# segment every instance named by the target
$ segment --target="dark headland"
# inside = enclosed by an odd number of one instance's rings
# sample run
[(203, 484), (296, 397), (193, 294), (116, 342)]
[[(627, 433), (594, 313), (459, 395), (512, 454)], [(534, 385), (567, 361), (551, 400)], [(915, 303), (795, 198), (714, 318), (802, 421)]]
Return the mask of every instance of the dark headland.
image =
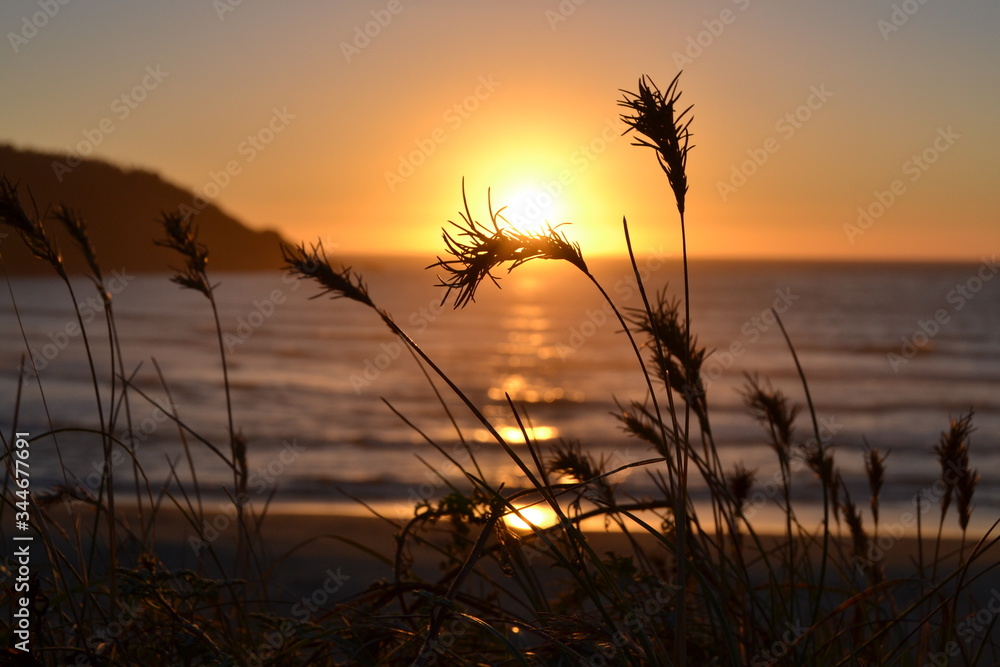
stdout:
[[(200, 241), (210, 249), (209, 264), (212, 271), (276, 270), (281, 267), (280, 236), (276, 231), (255, 231), (209, 202), (149, 171), (125, 168), (103, 161), (19, 149), (9, 145), (0, 145), (0, 174), (17, 186), (21, 198), (30, 212), (37, 208), (40, 216), (62, 204), (84, 218), (103, 271), (124, 270), (130, 272), (167, 272), (177, 261), (172, 251), (152, 244), (163, 235), (159, 220), (162, 213), (176, 211), (195, 215)], [(47, 274), (52, 270), (44, 263), (33, 258), (13, 232), (6, 228), (0, 241), (0, 254), (8, 274)], [(83, 260), (62, 228), (53, 221), (46, 221), (46, 228), (56, 241), (70, 272), (85, 272)]]

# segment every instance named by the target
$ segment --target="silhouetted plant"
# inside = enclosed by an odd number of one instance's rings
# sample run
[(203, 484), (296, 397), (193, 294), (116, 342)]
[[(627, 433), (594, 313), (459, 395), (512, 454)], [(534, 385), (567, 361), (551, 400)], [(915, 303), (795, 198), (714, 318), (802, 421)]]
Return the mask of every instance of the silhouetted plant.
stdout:
[(16, 183), (12, 184), (5, 175), (0, 180), (0, 222), (15, 230), (29, 251), (37, 258), (48, 263), (57, 274), (66, 281), (67, 275), (59, 249), (51, 239), (42, 222), (36, 206), (34, 215), (30, 215), (21, 202)]
[[(550, 226), (544, 234), (525, 233), (512, 228), (502, 215), (503, 207), (495, 212), (489, 200), (490, 228), (475, 220), (470, 212), (463, 182), (463, 198), (464, 212), (460, 212), (462, 223), (448, 222), (458, 231), (444, 230), (443, 235), (447, 250), (455, 259), (443, 259), (439, 257), (437, 262), (427, 268), (440, 267), (450, 276), (439, 285), (447, 289), (442, 304), (454, 290), (457, 294), (453, 307), (460, 308), (475, 300), (475, 293), (481, 282), (487, 278), (499, 286), (497, 279), (491, 272), (502, 264), (509, 262), (508, 272), (533, 259), (566, 260), (589, 276), (589, 271), (580, 251), (579, 244), (569, 242), (564, 235)], [(506, 223), (501, 228), (500, 221)]]
[(312, 278), (327, 289), (311, 298), (329, 295), (334, 299), (345, 298), (359, 302), (370, 307), (375, 307), (368, 295), (367, 287), (359, 275), (353, 272), (349, 266), (336, 270), (331, 265), (321, 241), (307, 249), (304, 243), (296, 246), (281, 245), (282, 253), (286, 266), (304, 278)]
[(163, 214), (160, 220), (166, 237), (153, 242), (157, 245), (175, 250), (184, 260), (184, 269), (177, 269), (171, 280), (185, 288), (199, 292), (212, 301), (212, 287), (207, 276), (208, 248), (197, 240), (198, 231), (192, 217), (183, 215), (177, 212)]
[[(580, 247), (554, 228), (533, 235), (511, 228), (488, 198), (489, 223), (479, 223), (471, 214), (463, 183), (462, 219), (443, 232), (447, 255), (432, 265), (445, 273), (440, 285), (458, 308), (470, 305), (480, 285), (505, 265), (508, 272), (534, 259), (565, 260), (595, 285), (615, 313), (638, 359), (648, 395), (642, 400), (617, 401), (614, 419), (659, 456), (612, 465), (576, 439), (544, 446), (532, 438), (525, 412), (506, 396), (520, 434), (503, 438), (489, 418), (371, 296), (362, 275), (328, 257), (322, 243), (281, 247), (286, 270), (319, 284), (320, 294), (365, 305), (460, 398), (521, 472), (520, 489), (497, 482), (469, 447), (465, 461), (388, 405), (462, 475), (454, 481), (428, 464), (446, 488), (442, 496), (417, 502), (412, 518), (396, 525), (396, 553), (373, 555), (392, 565), (392, 577), (309, 620), (283, 618), (245, 582), (188, 570), (168, 571), (156, 556), (153, 538), (157, 509), (164, 498), (183, 512), (195, 535), (204, 537), (205, 518), (188, 495), (201, 496), (185, 434), (197, 434), (168, 405), (192, 473), (193, 489), (184, 488), (171, 462), (177, 492), (140, 490), (143, 468), (134, 460), (137, 500), (146, 493), (150, 513), (135, 530), (116, 513), (110, 473), (95, 497), (68, 483), (36, 495), (39, 531), (52, 565), (51, 579), (40, 584), (54, 611), (42, 610), (47, 664), (142, 665), (537, 664), (923, 664), (948, 645), (962, 619), (958, 602), (971, 587), (966, 575), (998, 542), (993, 524), (966, 557), (965, 545), (979, 473), (970, 465), (971, 412), (952, 421), (935, 449), (941, 468), (940, 520), (930, 577), (924, 569), (921, 526), (916, 577), (890, 581), (878, 557), (880, 497), (886, 480), (885, 455), (869, 447), (863, 455), (874, 529), (866, 533), (863, 505), (852, 500), (826, 434), (821, 433), (804, 371), (780, 317), (774, 314), (801, 381), (805, 408), (767, 381), (748, 374), (741, 393), (745, 410), (764, 430), (781, 474), (780, 485), (761, 480), (739, 460), (724, 471), (712, 433), (701, 367), (709, 354), (692, 334), (685, 240), (684, 316), (666, 289), (647, 297), (624, 224), (625, 239), (644, 305), (624, 317), (585, 263)], [(683, 239), (691, 108), (679, 110), (678, 78), (662, 93), (644, 76), (636, 94), (626, 93), (624, 121), (656, 155), (677, 201)], [(185, 264), (170, 279), (210, 299), (219, 338), (229, 421), (229, 456), (201, 435), (196, 439), (233, 469), (236, 492), (246, 488), (247, 443), (233, 428), (229, 381), (215, 292), (207, 272), (208, 254), (191, 219), (164, 213), (162, 245), (179, 253)], [(16, 230), (30, 250), (71, 286), (60, 255), (38, 216), (23, 208), (13, 184), (0, 178), (0, 222)], [(58, 550), (52, 537), (65, 529), (54, 510), (75, 500), (95, 509), (91, 541), (108, 530), (112, 546), (108, 578), (92, 576), (93, 558), (73, 521), (75, 554)], [(823, 496), (823, 519), (812, 527), (797, 515), (791, 491), (793, 464), (803, 460), (816, 479), (795, 488), (817, 488)], [(107, 292), (83, 219), (65, 208), (53, 214), (80, 248), (96, 285)], [(113, 348), (111, 405), (127, 404), (129, 394), (156, 404), (126, 373), (119, 347)], [(621, 549), (598, 553), (595, 539), (580, 527), (596, 517), (622, 531)], [(962, 538), (957, 560), (941, 555), (943, 524), (954, 499)], [(627, 470), (648, 474), (655, 488), (649, 497), (629, 498), (616, 483)], [(753, 518), (763, 499), (780, 510), (785, 522), (775, 535), (762, 534)], [(419, 548), (440, 556), (441, 576), (421, 579), (411, 565), (411, 551)], [(965, 664), (983, 664), (999, 648), (995, 637), (984, 636), (976, 647), (962, 647)], [(133, 613), (118, 635), (103, 643), (90, 642), (96, 629), (107, 627), (120, 607)], [(550, 507), (558, 520), (551, 528), (530, 524), (528, 506)], [(99, 424), (107, 458), (117, 441), (102, 414)], [(687, 413), (698, 416), (702, 448), (693, 448)], [(633, 330), (643, 335), (655, 368), (649, 374)], [(812, 421), (812, 438), (800, 440), (796, 426), (804, 415)], [(228, 565), (208, 543), (205, 555), (225, 574)], [(672, 401), (676, 392), (686, 401), (683, 429)], [(131, 557), (114, 553), (118, 542), (138, 548)], [(504, 521), (519, 516), (531, 529), (515, 530)], [(848, 532), (844, 540), (831, 537), (842, 517)], [(238, 537), (251, 552), (260, 532)], [(9, 636), (12, 625), (0, 614), (0, 636)], [(108, 300), (109, 338), (118, 341)], [(688, 487), (689, 463), (702, 484)], [(263, 651), (261, 637), (282, 637)], [(461, 442), (467, 442), (456, 420), (447, 412)], [(90, 363), (100, 407), (99, 375)], [(689, 488), (708, 500), (706, 511)], [(954, 569), (939, 581), (938, 567)], [(658, 406), (665, 392), (668, 412)]]
[[(184, 261), (184, 268), (176, 270), (170, 280), (184, 288), (199, 292), (208, 299), (212, 311), (223, 374), (230, 457), (229, 463), (233, 471), (233, 494), (235, 498), (246, 498), (248, 472), (246, 458), (246, 440), (235, 430), (229, 368), (223, 333), (214, 288), (209, 279), (207, 271), (209, 252), (207, 247), (198, 240), (198, 229), (192, 216), (174, 212), (163, 212), (160, 221), (165, 237), (154, 241), (155, 245), (175, 250)], [(237, 562), (241, 568), (246, 568), (249, 556), (248, 530), (245, 503), (236, 502), (238, 534)]]
[(674, 194), (678, 210), (684, 216), (688, 183), (686, 170), (688, 153), (694, 147), (690, 143), (691, 105), (681, 111), (678, 105), (680, 93), (678, 86), (680, 75), (679, 72), (662, 94), (649, 77), (644, 76), (639, 79), (637, 94), (622, 90), (625, 96), (618, 104), (632, 113), (623, 113), (621, 117), (631, 131), (640, 136), (635, 140), (634, 145), (652, 148)]

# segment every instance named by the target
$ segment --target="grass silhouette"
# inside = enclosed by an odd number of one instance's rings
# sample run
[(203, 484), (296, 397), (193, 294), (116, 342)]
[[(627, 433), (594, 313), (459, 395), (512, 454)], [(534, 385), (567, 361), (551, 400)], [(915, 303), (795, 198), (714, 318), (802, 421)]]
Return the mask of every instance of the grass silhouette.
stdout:
[[(520, 437), (504, 437), (479, 407), (383, 308), (357, 272), (332, 261), (321, 244), (282, 247), (285, 269), (320, 286), (319, 296), (351, 300), (371, 310), (409, 350), (464, 446), (464, 456), (410, 424), (462, 474), (464, 484), (448, 484), (447, 494), (415, 505), (413, 518), (396, 526), (395, 552), (370, 555), (392, 565), (393, 577), (304, 619), (281, 614), (266, 585), (272, 569), (293, 554), (266, 563), (262, 553), (268, 510), (247, 504), (247, 443), (234, 425), (227, 361), (205, 249), (191, 220), (170, 212), (163, 215), (164, 245), (178, 252), (185, 265), (171, 280), (208, 298), (219, 342), (220, 368), (226, 393), (228, 443), (221, 447), (198, 434), (171, 402), (158, 402), (132, 380), (135, 373), (125, 367), (109, 294), (83, 220), (63, 208), (43, 217), (25, 205), (16, 185), (0, 180), (0, 223), (14, 230), (39, 261), (47, 262), (69, 289), (88, 357), (104, 460), (97, 490), (83, 493), (64, 464), (62, 485), (33, 495), (34, 528), (50, 566), (30, 583), (34, 659), (45, 665), (708, 665), (855, 665), (996, 664), (1000, 657), (996, 613), (970, 636), (968, 621), (988, 607), (975, 582), (996, 564), (997, 523), (975, 540), (966, 539), (979, 474), (970, 465), (971, 412), (952, 420), (935, 450), (942, 470), (937, 530), (926, 536), (917, 511), (917, 559), (906, 576), (889, 577), (872, 547), (880, 542), (879, 508), (888, 455), (871, 448), (864, 453), (872, 528), (866, 529), (862, 500), (852, 498), (816, 414), (807, 380), (786, 328), (774, 311), (803, 389), (804, 406), (757, 376), (746, 376), (741, 395), (750, 420), (761, 427), (778, 463), (780, 480), (768, 497), (783, 515), (780, 534), (762, 534), (754, 524), (751, 498), (760, 484), (741, 461), (726, 470), (713, 436), (711, 408), (700, 371), (708, 354), (692, 332), (685, 221), (692, 108), (679, 109), (679, 74), (662, 93), (644, 76), (636, 93), (625, 92), (622, 118), (641, 147), (653, 148), (678, 209), (684, 266), (683, 299), (643, 285), (625, 219), (622, 232), (644, 306), (621, 311), (584, 261), (582, 249), (559, 230), (529, 233), (512, 228), (490, 201), (487, 224), (475, 220), (463, 191), (461, 218), (444, 229), (445, 256), (432, 265), (455, 308), (473, 307), (477, 289), (502, 266), (511, 271), (530, 261), (564, 261), (582, 274), (610, 305), (635, 354), (647, 399), (618, 405), (613, 417), (629, 435), (649, 445), (656, 456), (612, 467), (576, 442), (537, 443), (520, 406), (505, 397)], [(190, 481), (171, 468), (178, 492), (152, 488), (129, 441), (113, 436), (123, 423), (131, 433), (134, 401), (161, 408), (183, 446)], [(91, 279), (106, 305), (104, 323), (111, 346), (108, 372), (98, 373), (76, 295), (44, 223), (65, 224), (87, 261)], [(192, 449), (204, 447), (233, 471), (233, 487), (225, 489), (237, 510), (236, 559), (230, 559), (211, 535)], [(509, 491), (486, 476), (437, 387), (439, 380), (457, 397), (522, 473), (527, 488)], [(158, 553), (156, 530), (166, 506), (180, 513), (198, 547), (199, 567), (172, 571)], [(807, 526), (792, 501), (793, 467), (800, 462), (810, 471), (824, 501), (821, 522)], [(131, 464), (137, 522), (123, 522), (112, 460), (123, 454)], [(645, 471), (656, 485), (657, 497), (635, 500), (618, 492), (616, 480), (624, 471)], [(597, 516), (621, 535), (614, 551), (604, 551), (580, 525)], [(3, 437), (6, 489), (13, 488), (20, 384), (11, 431)], [(957, 553), (949, 553), (942, 533), (953, 501), (962, 535)], [(430, 553), (441, 563), (441, 575), (430, 580), (412, 566), (415, 552)], [(553, 526), (534, 525), (527, 507), (546, 506), (557, 519)], [(708, 505), (696, 505), (688, 493), (693, 475), (708, 489)], [(53, 427), (32, 440), (52, 440), (58, 454), (70, 435)], [(14, 647), (16, 623), (9, 613), (0, 618), (0, 636)], [(0, 511), (4, 530), (19, 507), (9, 492)], [(8, 585), (0, 603), (13, 611), (18, 594)], [(513, 514), (530, 528), (517, 531), (504, 520)], [(38, 377), (29, 358), (20, 381)], [(808, 436), (798, 435), (799, 421), (808, 416)]]

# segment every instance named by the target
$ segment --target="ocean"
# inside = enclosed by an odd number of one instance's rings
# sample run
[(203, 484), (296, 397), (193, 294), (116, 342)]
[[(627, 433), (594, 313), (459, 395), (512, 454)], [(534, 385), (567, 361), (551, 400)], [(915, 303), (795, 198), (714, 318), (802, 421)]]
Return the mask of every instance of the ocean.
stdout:
[[(711, 353), (704, 366), (713, 431), (726, 469), (741, 461), (764, 482), (778, 469), (762, 428), (746, 413), (739, 390), (747, 373), (760, 375), (800, 404), (805, 402), (803, 387), (771, 309), (778, 310), (804, 369), (824, 437), (829, 437), (846, 483), (860, 508), (869, 500), (862, 457), (864, 444), (889, 452), (881, 522), (903, 516), (920, 494), (927, 496), (941, 472), (932, 450), (950, 419), (975, 410), (970, 461), (984, 476), (976, 492), (973, 525), (982, 530), (1000, 514), (1000, 283), (994, 260), (962, 264), (691, 261), (691, 330)], [(279, 273), (214, 274), (229, 369), (235, 425), (247, 439), (251, 502), (271, 502), (271, 512), (366, 513), (361, 501), (394, 518), (411, 516), (416, 502), (448, 493), (442, 477), (465, 488), (468, 483), (426, 439), (458, 455), (459, 429), (488, 478), (511, 489), (525, 486), (521, 472), (440, 379), (426, 377), (413, 357), (371, 310), (355, 302), (315, 297), (319, 286)], [(569, 264), (535, 261), (480, 287), (476, 302), (455, 311), (422, 259), (385, 257), (358, 262), (371, 295), (483, 411), (510, 443), (523, 437), (504, 396), (509, 394), (543, 452), (559, 439), (572, 440), (613, 466), (657, 456), (646, 444), (626, 435), (612, 415), (617, 401), (645, 400), (646, 386), (626, 337), (592, 284)], [(92, 284), (83, 278), (74, 282), (99, 378), (104, 419), (115, 418), (113, 433), (131, 446), (154, 491), (197, 480), (207, 501), (224, 506), (233, 474), (199, 437), (227, 451), (227, 425), (219, 347), (209, 302), (200, 294), (179, 288), (164, 275), (129, 274), (127, 267), (112, 273), (113, 310), (127, 374), (136, 388), (123, 403), (119, 377), (111, 404), (112, 373), (105, 315)], [(30, 433), (32, 486), (36, 493), (60, 483), (95, 490), (103, 465), (100, 438), (88, 430), (98, 425), (97, 405), (84, 346), (65, 286), (56, 278), (16, 278), (0, 294), (0, 428), (6, 439), (15, 431)], [(622, 309), (641, 305), (627, 260), (592, 260), (590, 268)], [(683, 298), (681, 269), (676, 257), (639, 257), (649, 293), (664, 288)], [(792, 485), (805, 516), (818, 516), (817, 482), (805, 466), (797, 466)], [(638, 499), (657, 495), (649, 473), (633, 470), (613, 477), (622, 492)], [(132, 460), (124, 448), (112, 461), (123, 494), (134, 489)], [(799, 441), (812, 437), (812, 423), (804, 410), (795, 424)], [(17, 378), (22, 354), (32, 355), (40, 372)], [(164, 414), (172, 401), (186, 430)], [(185, 457), (184, 439), (195, 461), (193, 474)]]

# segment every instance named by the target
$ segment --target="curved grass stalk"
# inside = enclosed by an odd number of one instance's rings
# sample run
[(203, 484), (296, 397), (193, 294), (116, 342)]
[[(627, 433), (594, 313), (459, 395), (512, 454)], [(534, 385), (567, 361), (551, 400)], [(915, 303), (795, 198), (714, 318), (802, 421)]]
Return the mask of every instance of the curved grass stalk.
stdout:
[[(637, 136), (633, 144), (653, 149), (658, 162), (670, 185), (680, 218), (684, 278), (685, 310), (685, 345), (690, 349), (691, 337), (689, 280), (685, 215), (688, 186), (686, 167), (688, 154), (692, 148), (690, 127), (693, 117), (689, 115), (692, 106), (680, 111), (678, 105), (680, 94), (678, 83), (682, 72), (678, 72), (664, 92), (660, 91), (648, 77), (640, 77), (636, 94), (623, 90), (625, 97), (618, 104), (632, 113), (622, 113), (621, 118)], [(687, 614), (686, 609), (686, 521), (680, 516), (677, 521), (679, 542), (681, 547), (678, 563), (678, 576), (682, 588), (677, 632), (681, 635), (674, 657), (675, 663), (682, 665), (687, 663), (686, 650)], [(678, 474), (679, 495), (687, 496), (689, 435), (691, 404), (685, 399), (684, 444), (679, 443)], [(690, 382), (693, 378), (689, 355), (685, 355), (685, 375)]]
[[(162, 214), (161, 222), (166, 237), (153, 243), (174, 250), (183, 258), (185, 265), (183, 270), (177, 270), (170, 280), (184, 288), (199, 292), (208, 299), (211, 308), (222, 368), (226, 406), (227, 428), (233, 472), (233, 494), (238, 499), (245, 498), (248, 479), (246, 456), (246, 441), (235, 431), (227, 356), (215, 292), (207, 274), (208, 249), (198, 241), (198, 230), (189, 216), (175, 212)], [(243, 502), (236, 502), (238, 532), (237, 539), (237, 563), (241, 571), (248, 565), (246, 551), (249, 547), (249, 540), (246, 530)]]
[[(830, 490), (827, 479), (821, 477), (823, 504), (823, 541), (821, 557), (819, 580), (816, 593), (816, 597), (810, 623), (815, 624), (819, 616), (826, 579), (830, 537)], [(793, 344), (776, 309), (772, 308), (776, 321), (790, 351), (805, 394), (809, 413), (811, 418), (816, 445), (818, 458), (821, 462), (825, 460), (824, 443), (819, 430), (818, 420), (806, 377), (799, 360)]]
[[(111, 566), (109, 574), (112, 599), (117, 599), (117, 540), (115, 520), (115, 503), (111, 443), (108, 433), (109, 425), (105, 419), (104, 408), (92, 349), (77, 297), (58, 248), (48, 233), (36, 209), (33, 217), (21, 203), (16, 186), (4, 176), (0, 180), (0, 222), (14, 229), (32, 254), (37, 258), (48, 263), (64, 284), (70, 296), (77, 325), (80, 331), (87, 359), (97, 410), (98, 421), (100, 425), (105, 474), (98, 496), (102, 498), (106, 487), (108, 494), (108, 515), (109, 545)], [(95, 553), (100, 513), (95, 516), (88, 561), (92, 566)]]

